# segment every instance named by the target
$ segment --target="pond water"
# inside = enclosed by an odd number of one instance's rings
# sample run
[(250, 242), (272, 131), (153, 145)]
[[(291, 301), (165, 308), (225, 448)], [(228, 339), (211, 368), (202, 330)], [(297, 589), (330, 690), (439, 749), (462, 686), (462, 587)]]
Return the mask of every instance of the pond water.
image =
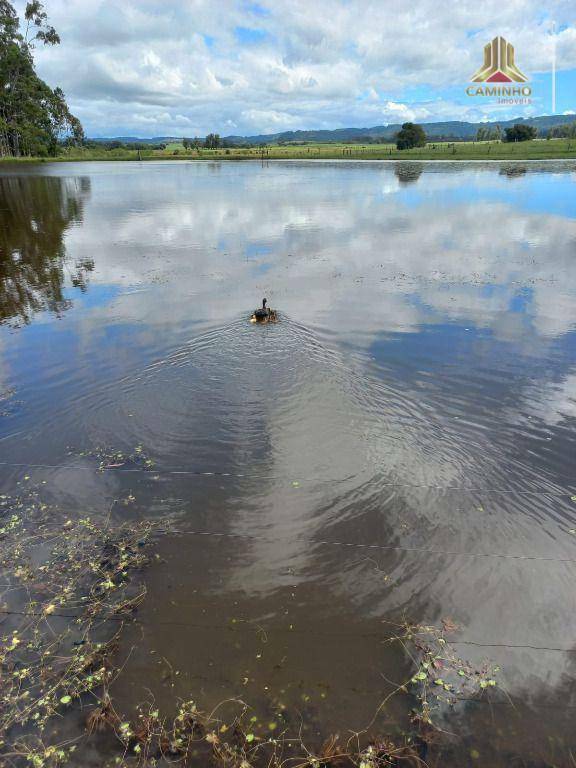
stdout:
[[(369, 724), (382, 698), (411, 674), (410, 660), (402, 648), (383, 642), (397, 623), (407, 620), (439, 626), (446, 619), (459, 625), (455, 648), (464, 659), (499, 664), (498, 690), (477, 702), (463, 702), (442, 717), (443, 728), (456, 735), (441, 765), (569, 765), (576, 747), (573, 719), (576, 693), (576, 163), (458, 164), (291, 162), (252, 163), (150, 162), (1, 166), (0, 178), (0, 493), (12, 493), (25, 476), (44, 483), (45, 493), (73, 514), (166, 518), (175, 529), (156, 546), (161, 559), (146, 575), (148, 596), (124, 642), (133, 648), (115, 695), (128, 706), (151, 691), (162, 705), (191, 694), (205, 710), (238, 696), (264, 718), (281, 703), (313, 742), (337, 731), (348, 735)], [(96, 448), (150, 457), (151, 471), (97, 470)], [(380, 712), (380, 728), (404, 729), (411, 701), (406, 693)], [(247, 319), (264, 295), (281, 316), (277, 325), (252, 326)]]

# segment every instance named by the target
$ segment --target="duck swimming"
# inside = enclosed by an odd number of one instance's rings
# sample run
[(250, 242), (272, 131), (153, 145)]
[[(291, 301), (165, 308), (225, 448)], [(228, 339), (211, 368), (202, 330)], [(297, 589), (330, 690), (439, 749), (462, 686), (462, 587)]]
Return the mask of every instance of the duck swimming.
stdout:
[(265, 297), (262, 302), (262, 307), (255, 310), (250, 318), (250, 323), (260, 323), (277, 322), (277, 314), (276, 310), (270, 309), (266, 307), (267, 301)]

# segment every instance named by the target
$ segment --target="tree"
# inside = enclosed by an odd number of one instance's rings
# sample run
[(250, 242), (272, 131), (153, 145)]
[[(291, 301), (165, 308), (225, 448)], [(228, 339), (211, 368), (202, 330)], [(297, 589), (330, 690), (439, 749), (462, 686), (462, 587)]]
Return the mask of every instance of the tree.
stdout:
[(570, 123), (563, 124), (550, 128), (547, 133), (547, 138), (576, 138), (576, 122)]
[(204, 144), (205, 148), (212, 149), (216, 149), (220, 147), (221, 142), (219, 134), (210, 133), (206, 137)]
[(520, 123), (505, 129), (505, 136), (504, 140), (507, 142), (514, 142), (525, 141), (533, 139), (537, 136), (537, 130), (535, 127)]
[(422, 147), (426, 145), (426, 135), (422, 127), (412, 123), (408, 122), (403, 124), (401, 129), (396, 136), (396, 145), (398, 150), (410, 149), (416, 147)]
[(80, 121), (70, 113), (62, 90), (58, 88), (52, 90), (34, 71), (33, 52), (36, 44), (55, 45), (60, 42), (58, 34), (47, 22), (47, 16), (42, 4), (37, 0), (27, 3), (24, 15), (26, 25), (24, 35), (20, 31), (20, 22), (12, 4), (7, 0), (0, 0), (0, 155), (39, 155), (56, 154), (59, 138), (69, 135), (77, 144), (85, 138)]
[(476, 141), (492, 141), (501, 139), (501, 128), (499, 124), (493, 126), (489, 125), (485, 126), (480, 126), (477, 131), (476, 136)]
[(187, 150), (190, 148), (191, 148), (192, 144), (191, 140), (188, 138), (183, 138), (182, 142), (183, 144), (184, 149)]

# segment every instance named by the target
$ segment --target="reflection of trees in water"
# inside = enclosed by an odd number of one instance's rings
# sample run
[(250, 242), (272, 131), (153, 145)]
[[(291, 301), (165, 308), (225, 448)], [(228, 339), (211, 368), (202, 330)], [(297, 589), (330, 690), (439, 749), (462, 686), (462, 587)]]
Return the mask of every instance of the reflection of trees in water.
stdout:
[(422, 164), (412, 163), (397, 163), (394, 167), (394, 172), (400, 183), (406, 184), (415, 183), (420, 177), (424, 168)]
[(526, 167), (522, 166), (514, 165), (509, 166), (502, 166), (499, 171), (499, 175), (505, 176), (509, 178), (515, 178), (523, 176), (527, 173)]
[(86, 291), (88, 274), (94, 267), (92, 260), (84, 260), (71, 265), (67, 264), (63, 235), (71, 224), (82, 221), (84, 201), (90, 192), (90, 179), (85, 177), (71, 179), (41, 176), (0, 177), (0, 323), (7, 322), (17, 325), (30, 322), (35, 312), (47, 309), (59, 315), (72, 304), (65, 296), (65, 280), (67, 272), (71, 285)]

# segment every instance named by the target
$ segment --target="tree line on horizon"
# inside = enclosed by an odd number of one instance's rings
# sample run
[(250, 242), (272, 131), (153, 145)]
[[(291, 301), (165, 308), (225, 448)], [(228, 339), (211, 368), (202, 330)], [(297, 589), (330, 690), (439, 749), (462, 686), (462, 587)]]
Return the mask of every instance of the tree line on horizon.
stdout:
[[(181, 141), (185, 151), (192, 150), (199, 152), (203, 149), (250, 149), (271, 147), (274, 143), (261, 142), (257, 144), (230, 138), (222, 138), (218, 133), (209, 133), (204, 137), (163, 139), (163, 141), (118, 139), (82, 139), (81, 146), (86, 149), (105, 151), (121, 150), (162, 151), (167, 149), (168, 142)], [(480, 127), (472, 141), (481, 142), (489, 142), (493, 141), (510, 142), (524, 141), (537, 137), (538, 133), (535, 128), (522, 123), (501, 130), (503, 126), (490, 124)], [(435, 144), (466, 142), (471, 139), (447, 137), (427, 136), (422, 126), (411, 123), (405, 123), (400, 131), (394, 135), (393, 140), (400, 150), (418, 146), (422, 147), (431, 142)], [(544, 132), (544, 138), (576, 138), (576, 122), (557, 125)], [(322, 142), (327, 143), (390, 144), (392, 139), (381, 137), (374, 138), (361, 135), (345, 142)], [(306, 146), (316, 142), (310, 141), (285, 141), (279, 140), (276, 145), (289, 147)], [(62, 142), (62, 147), (70, 147), (78, 143), (70, 136)], [(172, 154), (178, 154), (179, 150), (175, 149)], [(400, 146), (397, 144), (400, 136)]]
[[(505, 129), (503, 134), (500, 125), (481, 127), (477, 130), (476, 141), (502, 141), (507, 143), (528, 141), (537, 138), (538, 132), (535, 127), (524, 123), (517, 123)], [(403, 123), (401, 130), (396, 135), (396, 146), (398, 150), (402, 150), (425, 146), (427, 142), (427, 137), (423, 127), (411, 122)], [(569, 138), (576, 137), (576, 123), (553, 127), (547, 134), (547, 138), (565, 137)]]
[(201, 148), (211, 149), (232, 148), (242, 146), (252, 146), (248, 144), (242, 145), (221, 137), (218, 133), (208, 133), (204, 139), (197, 137), (193, 139), (184, 137), (182, 143), (185, 150), (192, 149), (198, 150)]

